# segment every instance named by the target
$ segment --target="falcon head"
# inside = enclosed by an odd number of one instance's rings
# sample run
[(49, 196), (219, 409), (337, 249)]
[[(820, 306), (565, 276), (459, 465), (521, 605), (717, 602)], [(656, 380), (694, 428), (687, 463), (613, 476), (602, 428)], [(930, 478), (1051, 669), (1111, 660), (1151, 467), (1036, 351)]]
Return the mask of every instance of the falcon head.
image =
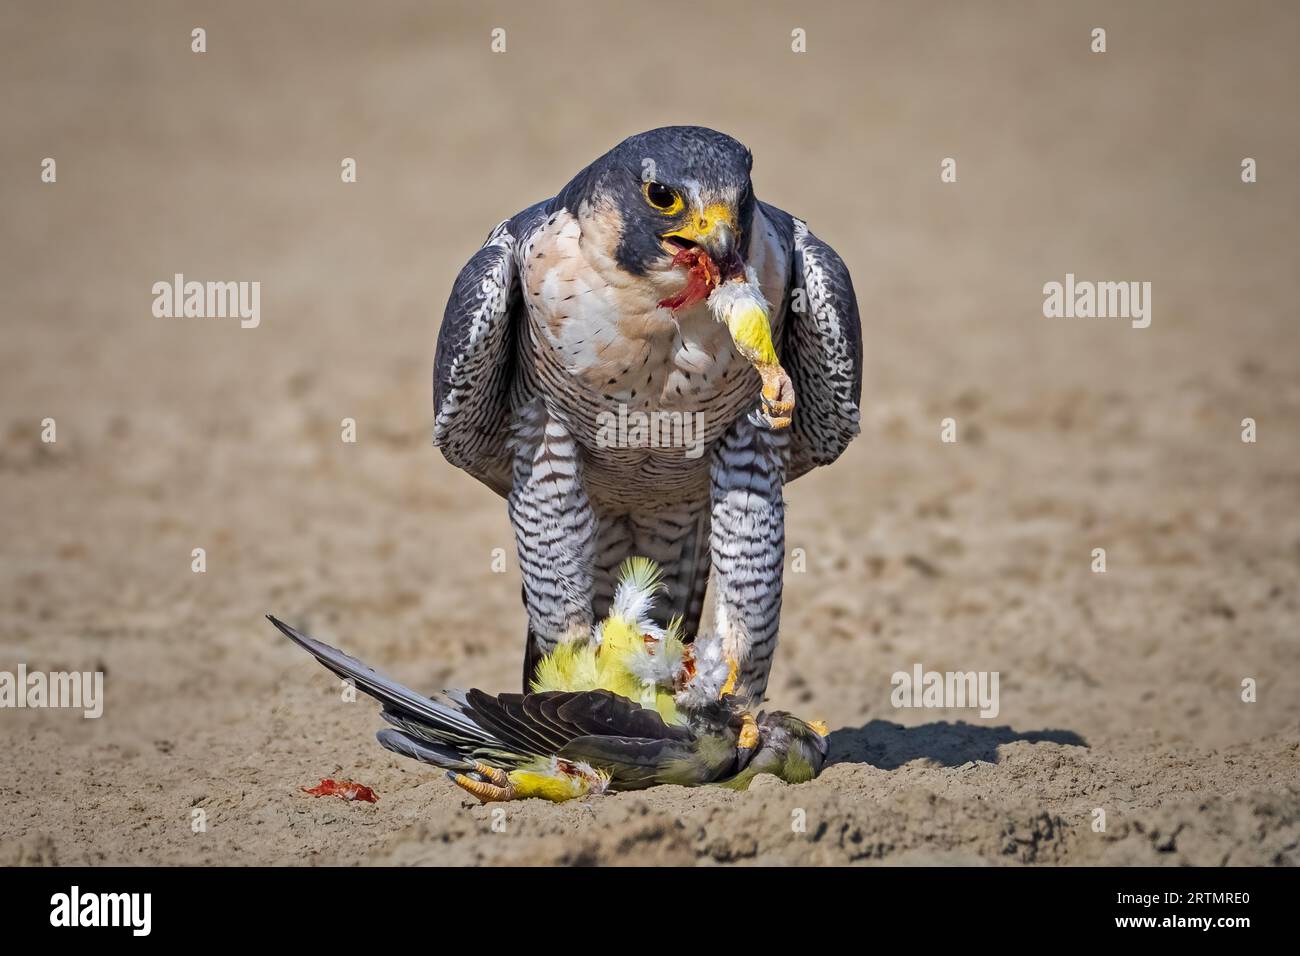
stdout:
[(629, 137), (584, 170), (556, 198), (584, 222), (584, 242), (595, 241), (600, 252), (626, 272), (655, 281), (681, 284), (684, 269), (673, 261), (684, 251), (703, 250), (715, 263), (723, 281), (744, 273), (748, 231), (753, 217), (754, 199), (750, 176), (753, 155), (741, 143), (722, 133), (700, 127), (682, 126), (656, 129)]

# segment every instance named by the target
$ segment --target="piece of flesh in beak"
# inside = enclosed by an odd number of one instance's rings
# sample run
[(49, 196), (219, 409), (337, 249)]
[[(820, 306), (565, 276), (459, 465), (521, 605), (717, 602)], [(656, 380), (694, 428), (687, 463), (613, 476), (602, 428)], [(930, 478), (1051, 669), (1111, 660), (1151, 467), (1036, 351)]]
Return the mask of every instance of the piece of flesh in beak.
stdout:
[(721, 279), (719, 269), (707, 252), (697, 246), (679, 251), (672, 260), (672, 268), (685, 268), (687, 272), (687, 282), (679, 293), (659, 301), (659, 306), (675, 311), (706, 300)]
[(760, 415), (770, 428), (781, 429), (790, 426), (795, 398), (792, 382), (780, 363), (772, 340), (768, 306), (751, 269), (746, 274), (721, 283), (710, 295), (708, 302), (713, 315), (727, 326), (737, 350), (757, 370), (762, 382)]

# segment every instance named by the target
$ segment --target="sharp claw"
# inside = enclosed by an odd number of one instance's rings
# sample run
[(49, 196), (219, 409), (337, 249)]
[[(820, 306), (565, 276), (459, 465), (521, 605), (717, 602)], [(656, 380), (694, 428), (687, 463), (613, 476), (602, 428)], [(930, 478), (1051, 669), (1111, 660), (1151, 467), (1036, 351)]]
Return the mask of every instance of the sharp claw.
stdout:
[(502, 788), (510, 788), (510, 783), (509, 778), (507, 773), (499, 768), (495, 768), (475, 760), (474, 765), (474, 771), (482, 776), (495, 785)]
[(459, 774), (449, 771), (448, 776), (454, 783), (475, 797), (482, 803), (507, 801), (513, 799), (515, 793), (507, 780), (507, 786), (499, 786), (492, 783), (476, 780), (463, 774)]
[(743, 749), (752, 749), (757, 746), (760, 741), (760, 736), (756, 721), (752, 714), (745, 712), (742, 716), (742, 727), (738, 736), (737, 745)]
[(774, 409), (764, 408), (759, 412), (758, 419), (759, 424), (773, 430), (781, 430), (789, 427), (792, 422), (792, 418), (788, 413), (782, 414), (780, 409)]

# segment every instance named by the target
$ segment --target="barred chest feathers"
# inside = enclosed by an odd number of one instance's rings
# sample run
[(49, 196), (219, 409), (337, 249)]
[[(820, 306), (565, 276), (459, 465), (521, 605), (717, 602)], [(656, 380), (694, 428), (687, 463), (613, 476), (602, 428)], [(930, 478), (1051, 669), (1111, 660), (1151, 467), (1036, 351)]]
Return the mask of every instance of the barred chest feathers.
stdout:
[[(726, 327), (713, 318), (704, 302), (674, 314), (657, 303), (680, 288), (682, 276), (635, 276), (625, 271), (605, 252), (617, 246), (617, 213), (583, 209), (580, 218), (563, 211), (546, 221), (518, 252), (528, 317), (527, 334), (521, 341), (523, 373), (538, 387), (528, 391), (545, 396), (550, 414), (563, 421), (592, 461), (633, 462), (649, 457), (706, 461), (698, 449), (654, 440), (649, 435), (625, 434), (620, 448), (597, 441), (600, 415), (665, 412), (689, 416), (702, 427), (702, 445), (709, 446), (756, 401), (761, 383), (751, 366), (736, 352)], [(789, 266), (773, 232), (756, 210), (750, 259), (778, 322)]]

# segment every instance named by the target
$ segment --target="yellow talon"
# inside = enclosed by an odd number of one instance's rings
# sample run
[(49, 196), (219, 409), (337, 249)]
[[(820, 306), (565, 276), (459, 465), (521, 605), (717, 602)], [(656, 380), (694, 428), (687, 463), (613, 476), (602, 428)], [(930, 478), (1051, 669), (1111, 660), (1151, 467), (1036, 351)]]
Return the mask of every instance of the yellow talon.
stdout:
[(829, 733), (829, 729), (827, 723), (822, 720), (808, 721), (808, 726), (817, 733), (820, 737), (827, 737)]
[(760, 735), (755, 718), (750, 713), (746, 712), (742, 716), (742, 726), (738, 738), (738, 746), (743, 749), (751, 749), (757, 746), (760, 741)]
[(499, 768), (495, 768), (480, 762), (474, 761), (474, 771), (483, 776), (487, 777), (491, 783), (503, 788), (509, 788), (511, 784), (507, 773)]
[(739, 670), (739, 665), (737, 660), (733, 657), (727, 655), (728, 671), (728, 676), (726, 681), (722, 687), (719, 696), (722, 697), (734, 693), (737, 681)]
[(456, 774), (449, 771), (448, 776), (460, 787), (474, 796), (483, 803), (508, 801), (514, 798), (513, 788), (509, 786), (499, 786), (492, 783), (476, 780), (463, 774)]

